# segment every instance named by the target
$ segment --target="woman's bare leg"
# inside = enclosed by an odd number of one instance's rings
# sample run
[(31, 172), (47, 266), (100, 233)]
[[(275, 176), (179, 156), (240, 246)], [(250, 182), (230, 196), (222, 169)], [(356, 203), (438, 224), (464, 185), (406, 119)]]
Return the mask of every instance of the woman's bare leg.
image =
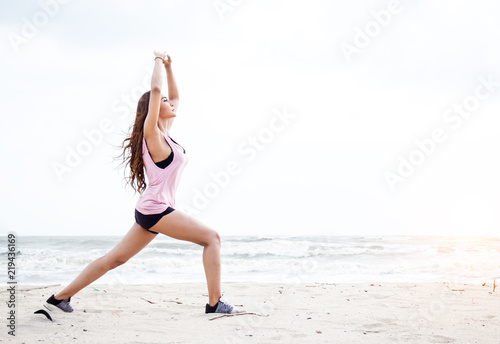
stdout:
[(97, 259), (88, 265), (67, 287), (53, 297), (59, 300), (63, 299), (67, 300), (72, 296), (85, 287), (102, 276), (108, 271), (126, 262), (132, 257), (143, 249), (157, 235), (147, 231), (135, 222), (132, 227), (122, 240), (109, 252), (105, 255)]
[(162, 217), (160, 221), (154, 226), (150, 230), (161, 233), (170, 237), (181, 240), (188, 241), (198, 244), (204, 247), (203, 254), (203, 260), (209, 296), (209, 305), (214, 306), (218, 301), (221, 295), (221, 272), (220, 249), (221, 245), (219, 236), (217, 232), (179, 210), (176, 210)]

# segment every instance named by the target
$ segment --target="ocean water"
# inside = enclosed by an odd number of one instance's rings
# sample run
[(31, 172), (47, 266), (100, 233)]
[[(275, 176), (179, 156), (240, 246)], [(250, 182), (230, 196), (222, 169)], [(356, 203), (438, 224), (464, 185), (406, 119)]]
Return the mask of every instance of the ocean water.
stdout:
[[(297, 237), (275, 236), (264, 237), (250, 236), (223, 236), (221, 251), (222, 281), (246, 281), (288, 283), (397, 282), (473, 282), (477, 283), (492, 282), (493, 278), (500, 277), (500, 238), (462, 237), (384, 236), (305, 236)], [(122, 239), (118, 236), (18, 236), (16, 243), (16, 276), (19, 284), (68, 284), (90, 263), (108, 252)], [(206, 282), (202, 259), (203, 247), (190, 242), (176, 240), (159, 234), (150, 244), (124, 264), (108, 272), (94, 283), (118, 284), (150, 284), (188, 282)], [(0, 257), (1, 270), (6, 271), (6, 250), (2, 250)], [(7, 248), (6, 237), (3, 244)]]

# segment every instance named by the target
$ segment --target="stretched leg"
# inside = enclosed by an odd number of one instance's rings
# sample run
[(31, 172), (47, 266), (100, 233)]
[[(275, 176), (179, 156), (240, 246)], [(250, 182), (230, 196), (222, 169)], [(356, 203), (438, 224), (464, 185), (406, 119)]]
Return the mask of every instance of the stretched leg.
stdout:
[(221, 285), (220, 238), (217, 232), (179, 210), (175, 210), (161, 218), (159, 222), (153, 226), (150, 230), (181, 240), (188, 241), (198, 244), (204, 247), (203, 254), (203, 260), (209, 296), (209, 305), (214, 306), (218, 301), (221, 296)]
[(103, 275), (108, 271), (126, 262), (132, 257), (143, 249), (157, 235), (144, 230), (139, 224), (135, 223), (122, 240), (109, 252), (105, 255), (97, 259), (91, 263), (64, 289), (54, 297), (59, 300), (63, 299), (67, 300), (79, 291)]

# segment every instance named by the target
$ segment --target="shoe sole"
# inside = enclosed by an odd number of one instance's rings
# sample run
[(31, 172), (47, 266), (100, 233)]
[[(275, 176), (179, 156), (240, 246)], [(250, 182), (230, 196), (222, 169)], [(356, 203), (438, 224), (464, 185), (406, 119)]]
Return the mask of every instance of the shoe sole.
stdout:
[(247, 313), (247, 311), (241, 310), (239, 311), (234, 311), (231, 313), (223, 313), (217, 312), (205, 313), (203, 314), (213, 316), (216, 315), (214, 316), (220, 315), (237, 314), (242, 314)]

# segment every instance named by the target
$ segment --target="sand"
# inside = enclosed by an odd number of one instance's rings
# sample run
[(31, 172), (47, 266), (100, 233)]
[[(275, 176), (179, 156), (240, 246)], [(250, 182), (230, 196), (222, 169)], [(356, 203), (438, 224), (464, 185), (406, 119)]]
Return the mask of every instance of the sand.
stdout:
[(73, 313), (65, 313), (59, 310), (51, 312), (52, 323), (42, 314), (33, 314), (37, 309), (44, 309), (45, 300), (65, 286), (36, 286), (18, 285), (16, 293), (16, 338), (7, 335), (7, 285), (0, 292), (4, 306), (1, 341), (13, 343), (229, 343), (493, 343), (500, 344), (500, 287), (493, 292), (493, 281), (484, 284), (420, 283), (351, 283), (330, 284), (308, 283), (284, 284), (244, 282), (223, 282), (223, 293), (232, 303), (243, 306), (246, 311), (259, 313), (217, 318), (218, 314), (204, 314), (204, 308), (208, 298), (206, 283), (175, 283), (151, 285), (91, 284), (72, 297)]

